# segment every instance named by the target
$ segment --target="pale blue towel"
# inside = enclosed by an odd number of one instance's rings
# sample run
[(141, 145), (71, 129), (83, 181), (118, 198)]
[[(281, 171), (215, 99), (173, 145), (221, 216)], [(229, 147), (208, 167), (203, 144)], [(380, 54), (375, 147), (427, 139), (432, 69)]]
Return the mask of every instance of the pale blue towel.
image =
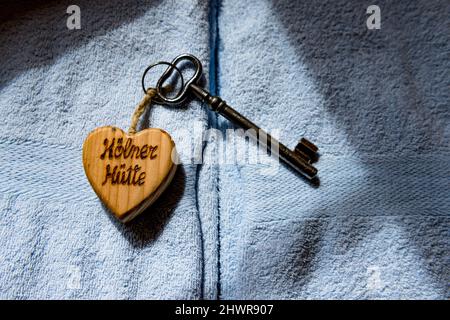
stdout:
[[(217, 51), (218, 93), (245, 115), (267, 129), (282, 128), (281, 140), (293, 148), (301, 136), (307, 136), (320, 147), (322, 156), (317, 165), (321, 182), (320, 188), (311, 188), (282, 165), (277, 176), (268, 177), (258, 174), (258, 167), (244, 166), (219, 167), (218, 175), (220, 230), (221, 298), (449, 298), (450, 260), (450, 167), (449, 42), (448, 23), (449, 7), (447, 1), (312, 1), (266, 0), (250, 2), (223, 0), (219, 8)], [(366, 8), (377, 3), (381, 9), (381, 30), (366, 30)], [(231, 125), (219, 117), (219, 125), (224, 129)]]
[[(68, 30), (66, 25), (68, 1), (2, 2), (1, 47), (2, 66), (0, 70), (1, 87), (0, 162), (1, 197), (0, 240), (0, 298), (216, 298), (215, 275), (203, 266), (205, 257), (212, 261), (203, 250), (203, 241), (211, 242), (208, 232), (201, 233), (201, 220), (206, 229), (213, 229), (211, 216), (200, 217), (197, 192), (197, 166), (186, 165), (179, 168), (173, 182), (160, 201), (132, 224), (125, 227), (110, 216), (94, 194), (85, 177), (81, 162), (81, 145), (87, 134), (97, 126), (114, 125), (127, 130), (135, 107), (142, 97), (140, 78), (146, 66), (158, 60), (169, 60), (183, 52), (191, 52), (202, 60), (208, 73), (209, 49), (208, 3), (193, 1), (168, 1), (107, 1), (96, 3), (89, 1), (75, 1), (81, 10), (81, 30)], [(176, 132), (184, 123), (197, 121), (207, 126), (206, 110), (197, 102), (191, 102), (188, 109), (173, 109), (156, 106), (150, 112), (149, 125), (173, 133), (177, 142)]]
[[(446, 2), (378, 3), (382, 10), (382, 30), (368, 31), (365, 25), (367, 2), (325, 1), (319, 3), (263, 0), (250, 2), (231, 0), (196, 1), (140, 1), (127, 4), (116, 0), (98, 4), (78, 0), (82, 16), (82, 30), (66, 30), (67, 2), (51, 1), (25, 2), (9, 1), (2, 12), (0, 31), (2, 66), (0, 73), (0, 181), (0, 298), (208, 298), (450, 298), (449, 286), (450, 177), (449, 45), (446, 23), (448, 8)], [(143, 125), (162, 128), (173, 135), (184, 164), (178, 169), (175, 180), (159, 201), (128, 227), (114, 220), (100, 203), (85, 178), (81, 163), (81, 145), (86, 135), (97, 126), (114, 125), (127, 130), (134, 107), (142, 97), (140, 78), (143, 69), (152, 62), (171, 59), (184, 51), (198, 56), (205, 66), (206, 84), (248, 117), (267, 129), (281, 129), (281, 140), (291, 147), (304, 135), (320, 146), (320, 188), (313, 188), (281, 164), (276, 175), (264, 177), (258, 164), (196, 165), (185, 159), (191, 151), (182, 130), (198, 124), (203, 128), (219, 128), (223, 134), (232, 125), (217, 117), (196, 101), (189, 101), (187, 108), (154, 107), (145, 116)], [(204, 158), (217, 158), (221, 144), (213, 138), (203, 145)]]

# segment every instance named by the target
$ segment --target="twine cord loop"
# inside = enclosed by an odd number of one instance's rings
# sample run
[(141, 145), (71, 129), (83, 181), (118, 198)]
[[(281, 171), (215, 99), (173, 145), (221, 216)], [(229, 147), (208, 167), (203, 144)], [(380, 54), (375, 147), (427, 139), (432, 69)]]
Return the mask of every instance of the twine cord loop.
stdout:
[(137, 124), (140, 118), (144, 112), (146, 108), (151, 102), (153, 98), (157, 95), (157, 91), (153, 88), (149, 88), (144, 96), (137, 106), (132, 116), (131, 122), (129, 130), (128, 129), (129, 134), (134, 134), (138, 131), (136, 131)]

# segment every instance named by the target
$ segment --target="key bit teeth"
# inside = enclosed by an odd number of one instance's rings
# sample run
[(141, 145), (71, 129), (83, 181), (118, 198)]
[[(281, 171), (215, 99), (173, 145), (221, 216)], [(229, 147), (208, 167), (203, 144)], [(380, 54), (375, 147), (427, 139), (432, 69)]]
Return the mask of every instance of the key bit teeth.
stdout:
[(318, 147), (314, 144), (308, 140), (302, 137), (300, 141), (297, 145), (294, 150), (295, 154), (296, 153), (307, 161), (311, 163), (313, 163), (317, 161), (319, 157), (318, 152)]

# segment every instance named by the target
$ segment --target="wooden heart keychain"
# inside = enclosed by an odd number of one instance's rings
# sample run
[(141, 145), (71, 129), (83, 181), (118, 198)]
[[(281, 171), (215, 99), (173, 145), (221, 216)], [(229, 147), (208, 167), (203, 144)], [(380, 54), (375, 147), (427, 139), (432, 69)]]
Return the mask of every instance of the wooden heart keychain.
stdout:
[[(127, 133), (119, 128), (107, 126), (97, 128), (88, 135), (83, 145), (83, 164), (86, 175), (92, 187), (100, 199), (115, 216), (122, 222), (127, 222), (138, 215), (158, 198), (172, 181), (177, 167), (178, 157), (175, 144), (170, 135), (162, 129), (150, 128), (136, 132), (137, 123), (147, 106), (153, 102), (161, 103), (158, 99), (158, 90), (144, 87), (145, 95), (133, 113), (130, 127)], [(142, 80), (144, 86), (144, 77), (150, 69), (158, 65), (165, 64), (176, 70), (181, 80), (181, 86), (184, 86), (183, 76), (177, 67), (169, 63), (163, 62), (158, 62), (145, 70)]]
[[(294, 149), (290, 149), (281, 143), (231, 107), (219, 97), (213, 96), (199, 85), (202, 74), (202, 66), (198, 58), (190, 54), (182, 54), (170, 62), (159, 62), (147, 67), (142, 78), (142, 85), (145, 95), (133, 114), (131, 126), (128, 133), (113, 127), (102, 127), (96, 129), (88, 135), (83, 146), (83, 165), (89, 181), (99, 197), (118, 219), (124, 222), (131, 220), (156, 200), (170, 183), (175, 173), (178, 158), (174, 142), (168, 133), (160, 129), (146, 129), (136, 133), (137, 122), (149, 103), (172, 105), (182, 103), (188, 95), (192, 94), (206, 103), (211, 110), (221, 115), (246, 130), (253, 133), (251, 137), (257, 141), (259, 146), (267, 147), (271, 154), (280, 159), (310, 181), (313, 185), (318, 186), (317, 170), (312, 164), (319, 159), (318, 147), (305, 138), (301, 139)], [(154, 88), (147, 89), (144, 83), (145, 76), (149, 70), (158, 65), (167, 65), (167, 69), (158, 80)], [(170, 97), (170, 86), (163, 86), (172, 76), (175, 71), (181, 81), (181, 86), (178, 92), (174, 97)], [(181, 72), (177, 66), (185, 61), (194, 66), (194, 75), (185, 83)]]

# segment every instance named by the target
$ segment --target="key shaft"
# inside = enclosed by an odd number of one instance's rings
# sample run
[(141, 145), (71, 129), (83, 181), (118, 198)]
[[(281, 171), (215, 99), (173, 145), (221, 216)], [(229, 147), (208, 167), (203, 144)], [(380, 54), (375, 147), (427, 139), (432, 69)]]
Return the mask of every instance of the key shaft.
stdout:
[[(285, 162), (308, 179), (312, 179), (316, 176), (318, 171), (315, 167), (311, 165), (311, 158), (304, 152), (298, 151), (298, 147), (293, 151), (281, 143), (251, 121), (228, 105), (228, 104), (219, 97), (213, 96), (207, 91), (200, 87), (194, 84), (190, 84), (189, 88), (198, 98), (207, 103), (210, 108), (235, 124), (246, 130), (253, 129), (248, 132), (253, 132), (257, 135), (250, 134), (251, 137), (270, 150), (272, 154), (276, 155)], [(305, 139), (302, 139), (302, 142), (298, 145), (311, 150), (315, 153), (317, 150), (315, 146)], [(261, 139), (262, 135), (266, 139)], [(309, 146), (314, 146), (313, 149)], [(275, 145), (279, 148), (274, 147)]]

